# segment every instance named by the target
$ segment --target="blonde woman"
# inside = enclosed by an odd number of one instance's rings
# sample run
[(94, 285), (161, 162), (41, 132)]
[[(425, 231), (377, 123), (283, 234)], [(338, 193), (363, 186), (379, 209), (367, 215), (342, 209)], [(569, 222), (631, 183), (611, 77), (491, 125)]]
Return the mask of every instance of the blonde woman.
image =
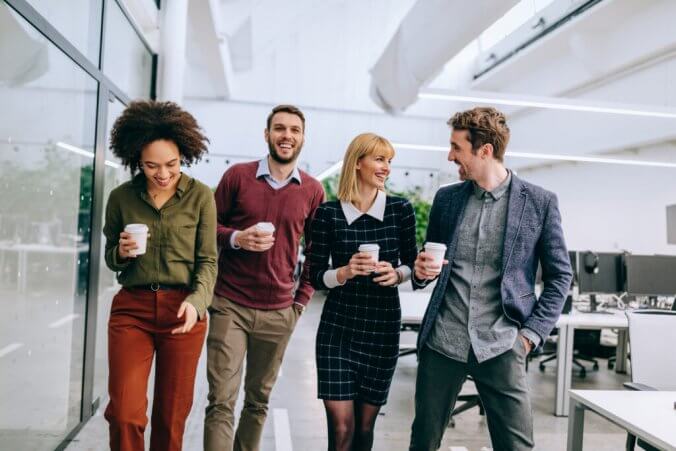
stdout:
[[(320, 322), (316, 343), (316, 357), (318, 373), (318, 397), (324, 401), (329, 433), (328, 450), (371, 450), (375, 421), (381, 406), (386, 403), (398, 356), (401, 313), (397, 285), (409, 278), (417, 252), (415, 238), (415, 218), (412, 206), (407, 200), (386, 195), (384, 184), (389, 174), (394, 149), (386, 139), (371, 133), (364, 133), (353, 139), (345, 153), (338, 193), (338, 201), (327, 202), (319, 207), (312, 225), (312, 246), (309, 257), (311, 281), (316, 289), (329, 290)], [(379, 260), (375, 262), (368, 253), (358, 251), (361, 244), (378, 244)], [(329, 269), (329, 256), (333, 265)]]

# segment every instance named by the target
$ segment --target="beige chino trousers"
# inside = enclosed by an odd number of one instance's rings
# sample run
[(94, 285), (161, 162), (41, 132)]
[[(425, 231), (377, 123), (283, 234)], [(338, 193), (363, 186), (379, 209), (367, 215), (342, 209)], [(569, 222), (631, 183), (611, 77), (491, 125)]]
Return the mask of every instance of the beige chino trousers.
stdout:
[[(263, 428), (266, 419), (271, 391), (277, 377), (287, 345), (299, 316), (293, 306), (279, 310), (263, 310), (246, 307), (216, 295), (210, 311), (209, 331), (207, 338), (207, 376), (209, 384), (208, 406), (206, 410), (204, 434), (204, 450), (209, 451), (258, 451)], [(245, 357), (246, 361), (246, 374), (244, 384), (245, 400), (237, 428), (234, 434), (234, 411), (240, 387)]]

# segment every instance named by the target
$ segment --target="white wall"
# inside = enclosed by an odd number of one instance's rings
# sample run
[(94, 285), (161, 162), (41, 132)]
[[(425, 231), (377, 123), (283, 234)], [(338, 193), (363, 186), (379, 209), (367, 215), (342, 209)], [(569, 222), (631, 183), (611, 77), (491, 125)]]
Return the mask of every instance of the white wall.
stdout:
[[(557, 163), (551, 166), (519, 170), (520, 176), (558, 194), (565, 235), (570, 249), (605, 251), (626, 250), (636, 253), (676, 254), (676, 246), (666, 244), (666, 206), (676, 203), (676, 173), (674, 169), (582, 163)], [(443, 120), (412, 118), (305, 108), (307, 123), (306, 143), (300, 158), (300, 167), (315, 175), (342, 157), (349, 142), (358, 132), (371, 131), (381, 134), (395, 142), (419, 142), (445, 144), (448, 139), (448, 129)], [(263, 157), (268, 151), (262, 136), (266, 117), (273, 105), (194, 100), (186, 100), (185, 107), (194, 114), (211, 140), (209, 162), (204, 161), (190, 170), (192, 174), (211, 186), (215, 186), (226, 169), (226, 158), (231, 164)], [(393, 188), (398, 189), (420, 185), (430, 198), (438, 186), (454, 177), (456, 172), (444, 153), (400, 150), (395, 158), (391, 181)], [(676, 145), (663, 144), (625, 154), (613, 154), (618, 158), (669, 161), (676, 162)], [(407, 178), (402, 167), (411, 168)], [(516, 161), (507, 158), (508, 166)]]
[[(349, 143), (357, 134), (368, 131), (380, 134), (393, 142), (413, 143), (432, 142), (443, 144), (448, 142), (449, 131), (444, 119), (433, 119), (410, 117), (394, 117), (379, 113), (370, 113), (313, 108), (300, 106), (306, 117), (306, 142), (300, 157), (300, 167), (314, 175), (318, 174), (342, 158)], [(187, 99), (183, 104), (197, 119), (211, 141), (209, 162), (203, 161), (192, 169), (192, 174), (211, 186), (216, 186), (227, 166), (225, 162), (226, 156), (230, 163), (260, 158), (268, 153), (263, 136), (266, 119), (273, 105)], [(444, 153), (407, 150), (400, 150), (394, 159), (391, 186), (395, 189), (404, 189), (419, 185), (431, 196), (440, 182), (448, 179), (449, 166)]]
[[(676, 203), (676, 169), (599, 164), (576, 163), (560, 165), (549, 169), (520, 172), (520, 176), (558, 194), (565, 236), (570, 250), (614, 251), (625, 250), (639, 254), (665, 254), (676, 255), (676, 245), (667, 245), (666, 218), (666, 206)], [(669, 159), (676, 162), (676, 146), (663, 145), (642, 150), (638, 156), (643, 159)]]

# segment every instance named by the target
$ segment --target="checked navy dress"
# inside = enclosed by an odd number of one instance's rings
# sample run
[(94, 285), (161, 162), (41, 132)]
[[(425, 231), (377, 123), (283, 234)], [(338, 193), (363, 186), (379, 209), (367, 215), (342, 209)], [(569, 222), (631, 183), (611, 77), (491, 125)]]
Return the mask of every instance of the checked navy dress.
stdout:
[[(318, 372), (318, 398), (328, 400), (359, 400), (375, 405), (382, 405), (386, 403), (398, 356), (401, 313), (397, 287), (383, 287), (372, 281), (374, 275), (355, 277), (344, 284), (331, 288), (325, 302), (316, 338), (316, 360)], [(325, 203), (318, 208), (312, 226), (312, 246), (309, 255), (311, 282), (316, 289), (327, 289), (324, 276), (329, 267), (329, 256), (334, 269), (347, 265), (353, 254), (357, 253), (360, 244), (375, 243), (380, 246), (379, 260), (391, 263), (394, 268), (405, 265), (412, 269), (417, 253), (415, 237), (415, 217), (411, 204), (405, 199), (387, 196), (381, 220), (365, 213), (349, 224), (340, 202), (334, 201)]]

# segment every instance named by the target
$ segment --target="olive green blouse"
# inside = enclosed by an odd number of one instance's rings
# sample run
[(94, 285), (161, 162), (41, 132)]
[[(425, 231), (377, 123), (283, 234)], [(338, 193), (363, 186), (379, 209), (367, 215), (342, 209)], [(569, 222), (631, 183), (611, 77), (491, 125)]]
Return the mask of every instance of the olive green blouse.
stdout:
[[(185, 300), (194, 305), (201, 319), (210, 303), (217, 271), (216, 212), (213, 193), (206, 185), (182, 173), (174, 196), (158, 210), (147, 192), (145, 175), (141, 173), (113, 190), (110, 195), (106, 210), (105, 225), (103, 231), (106, 238), (105, 260), (108, 267), (116, 272), (119, 283), (125, 287), (143, 286), (152, 284), (185, 285), (194, 290)], [(135, 258), (123, 259), (118, 254), (119, 237), (125, 226), (134, 223), (146, 224), (150, 229), (146, 253)]]

